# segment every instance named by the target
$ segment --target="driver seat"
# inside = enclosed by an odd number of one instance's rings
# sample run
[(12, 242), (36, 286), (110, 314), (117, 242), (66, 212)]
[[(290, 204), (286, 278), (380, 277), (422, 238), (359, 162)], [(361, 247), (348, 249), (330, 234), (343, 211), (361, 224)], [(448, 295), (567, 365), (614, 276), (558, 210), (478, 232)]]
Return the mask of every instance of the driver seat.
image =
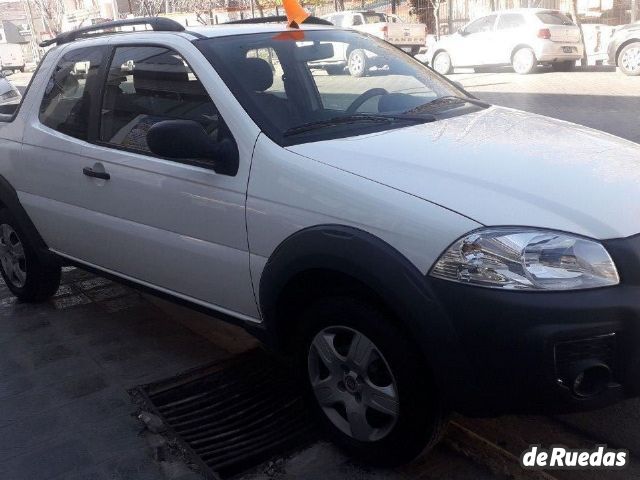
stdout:
[(250, 91), (249, 93), (262, 112), (269, 112), (275, 123), (279, 129), (284, 130), (292, 125), (292, 115), (290, 109), (290, 103), (288, 99), (266, 92), (273, 85), (274, 75), (271, 65), (264, 59), (253, 57), (247, 57), (242, 59), (240, 66), (240, 74)]

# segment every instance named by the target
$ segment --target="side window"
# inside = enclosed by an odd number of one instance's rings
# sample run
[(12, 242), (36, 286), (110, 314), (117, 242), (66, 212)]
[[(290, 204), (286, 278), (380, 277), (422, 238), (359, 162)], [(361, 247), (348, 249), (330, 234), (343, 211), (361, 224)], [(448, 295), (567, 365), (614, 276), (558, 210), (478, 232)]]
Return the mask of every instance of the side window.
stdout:
[(150, 152), (145, 137), (151, 126), (160, 121), (174, 119), (193, 120), (201, 124), (207, 133), (218, 140), (225, 136), (230, 135), (211, 99), (201, 83), (181, 56), (176, 52), (166, 48), (153, 46), (131, 46), (116, 48), (108, 73), (102, 105), (100, 132), (100, 141), (144, 153)]
[(504, 14), (500, 16), (497, 25), (497, 30), (506, 30), (518, 28), (525, 25), (525, 19), (523, 15), (517, 14)]
[(491, 15), (489, 16), (483, 17), (475, 21), (470, 24), (464, 29), (467, 34), (472, 34), (484, 32), (489, 32), (493, 30), (493, 26), (495, 22), (497, 15)]
[(357, 14), (353, 16), (352, 21), (352, 25), (354, 26), (361, 25), (364, 23), (363, 20), (362, 15), (358, 14)]
[(98, 71), (107, 49), (92, 47), (77, 49), (65, 54), (56, 66), (53, 73), (48, 82), (43, 99), (40, 106), (39, 119), (43, 124), (64, 134), (87, 141), (90, 117), (90, 113), (99, 100), (96, 96)]

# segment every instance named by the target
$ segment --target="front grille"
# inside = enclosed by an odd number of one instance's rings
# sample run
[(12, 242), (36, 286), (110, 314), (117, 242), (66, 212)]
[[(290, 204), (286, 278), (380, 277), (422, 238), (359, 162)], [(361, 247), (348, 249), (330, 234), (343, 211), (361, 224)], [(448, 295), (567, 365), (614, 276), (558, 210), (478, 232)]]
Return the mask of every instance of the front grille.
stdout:
[(570, 377), (574, 366), (578, 363), (587, 360), (595, 360), (603, 363), (609, 366), (615, 378), (616, 342), (616, 338), (614, 333), (582, 339), (556, 343), (554, 348), (556, 375), (562, 382), (566, 384), (571, 381)]
[(209, 476), (215, 478), (228, 478), (251, 468), (273, 457), (286, 454), (309, 445), (315, 438), (315, 428), (301, 396), (301, 388), (289, 371), (264, 352), (256, 350), (238, 356), (232, 360), (211, 365), (170, 380), (140, 387), (133, 392), (143, 396), (144, 408), (148, 408), (162, 419), (175, 441), (181, 443), (184, 452)]

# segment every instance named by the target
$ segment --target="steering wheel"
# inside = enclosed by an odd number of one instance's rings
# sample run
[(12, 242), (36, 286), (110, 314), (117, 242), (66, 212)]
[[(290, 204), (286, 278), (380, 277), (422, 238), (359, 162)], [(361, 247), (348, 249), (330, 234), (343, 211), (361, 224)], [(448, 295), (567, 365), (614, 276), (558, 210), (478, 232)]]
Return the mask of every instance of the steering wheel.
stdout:
[(373, 88), (364, 92), (355, 99), (349, 106), (345, 111), (346, 114), (353, 114), (368, 100), (374, 97), (379, 96), (386, 95), (390, 92), (383, 88)]

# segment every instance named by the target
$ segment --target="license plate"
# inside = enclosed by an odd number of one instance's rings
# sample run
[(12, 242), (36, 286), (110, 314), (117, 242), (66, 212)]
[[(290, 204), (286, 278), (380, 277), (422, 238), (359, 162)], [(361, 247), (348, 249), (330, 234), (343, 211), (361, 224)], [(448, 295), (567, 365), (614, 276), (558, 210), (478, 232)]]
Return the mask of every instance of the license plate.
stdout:
[(566, 53), (573, 53), (575, 47), (565, 47), (567, 46), (563, 47), (563, 52)]

